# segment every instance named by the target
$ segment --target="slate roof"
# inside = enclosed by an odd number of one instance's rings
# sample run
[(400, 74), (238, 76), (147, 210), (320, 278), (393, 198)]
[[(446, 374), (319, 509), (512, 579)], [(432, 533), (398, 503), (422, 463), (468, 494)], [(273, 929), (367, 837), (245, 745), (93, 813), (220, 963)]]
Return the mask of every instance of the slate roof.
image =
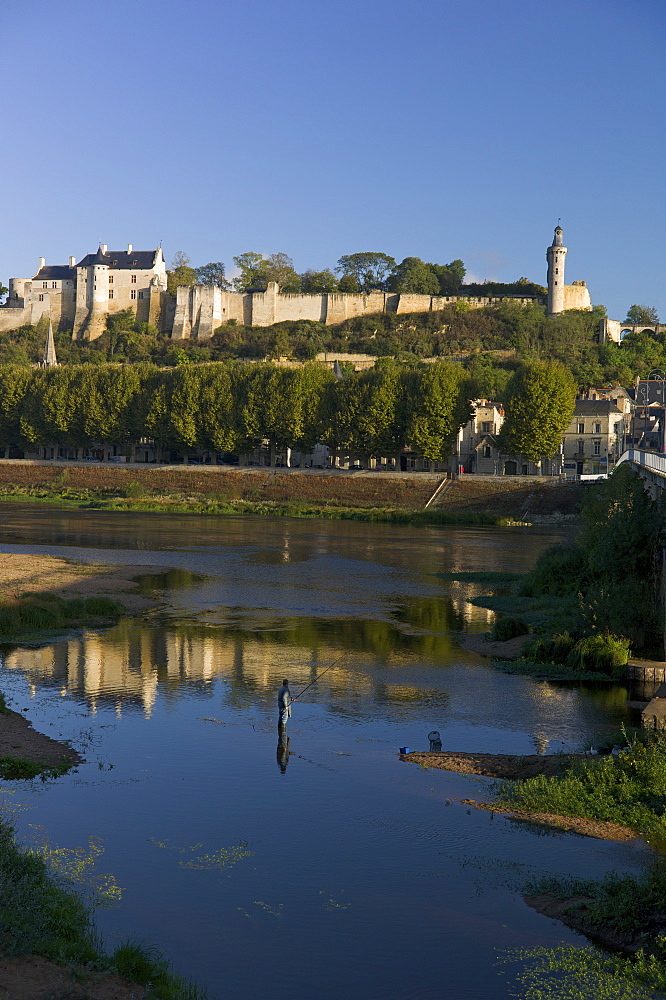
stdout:
[(597, 416), (611, 414), (624, 413), (613, 401), (606, 399), (599, 399), (597, 400), (576, 400), (574, 412), (576, 416)]
[(99, 250), (94, 254), (88, 254), (82, 260), (78, 262), (77, 267), (84, 267), (96, 264), (106, 264), (112, 269), (126, 269), (149, 270), (153, 268), (158, 251), (154, 250), (148, 251), (133, 251), (129, 254), (126, 250), (120, 251), (110, 251), (103, 255)]
[(76, 276), (75, 268), (67, 266), (51, 266), (45, 265), (38, 271), (33, 280), (38, 279), (74, 279)]

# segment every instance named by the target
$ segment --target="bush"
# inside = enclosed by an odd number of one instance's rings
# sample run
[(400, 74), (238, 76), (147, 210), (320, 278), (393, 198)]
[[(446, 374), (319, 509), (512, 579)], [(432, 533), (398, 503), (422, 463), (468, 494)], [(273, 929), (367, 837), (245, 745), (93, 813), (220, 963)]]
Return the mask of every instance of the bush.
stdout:
[(531, 597), (537, 594), (541, 595), (566, 596), (577, 592), (580, 588), (587, 570), (585, 553), (578, 547), (559, 545), (548, 549), (541, 554), (531, 572), (526, 575), (519, 592), (523, 596)]
[(570, 669), (605, 673), (613, 677), (621, 677), (629, 655), (629, 641), (623, 638), (609, 634), (596, 634), (579, 640), (567, 655), (566, 664)]
[(492, 639), (496, 641), (505, 641), (521, 635), (525, 635), (529, 633), (529, 627), (525, 621), (521, 619), (510, 617), (504, 617), (495, 621), (492, 633)]
[(576, 640), (566, 631), (561, 633), (557, 633), (549, 638), (535, 638), (526, 643), (522, 652), (523, 658), (540, 663), (566, 663), (569, 655), (574, 647)]

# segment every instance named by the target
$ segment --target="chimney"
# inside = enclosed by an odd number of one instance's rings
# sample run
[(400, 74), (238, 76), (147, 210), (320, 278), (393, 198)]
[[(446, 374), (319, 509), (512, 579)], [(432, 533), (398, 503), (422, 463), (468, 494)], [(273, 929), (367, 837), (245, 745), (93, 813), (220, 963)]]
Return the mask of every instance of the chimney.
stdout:
[(76, 257), (70, 255), (69, 260), (69, 266), (71, 267), (75, 267), (76, 263)]
[(128, 242), (127, 249), (127, 253), (130, 254), (132, 253), (133, 249), (133, 244), (129, 243)]
[(103, 243), (101, 243), (99, 248), (101, 253), (104, 255), (106, 255), (108, 251), (108, 245)]
[(44, 267), (46, 262), (44, 257), (39, 257), (39, 266), (38, 270), (39, 270)]

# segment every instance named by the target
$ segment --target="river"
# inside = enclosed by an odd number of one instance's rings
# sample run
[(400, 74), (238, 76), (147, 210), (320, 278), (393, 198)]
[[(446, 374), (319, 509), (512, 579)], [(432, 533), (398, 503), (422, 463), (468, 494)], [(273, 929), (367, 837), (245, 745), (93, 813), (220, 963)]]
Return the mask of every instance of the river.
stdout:
[[(99, 837), (99, 872), (111, 874), (123, 897), (97, 911), (97, 926), (110, 947), (129, 937), (160, 946), (179, 971), (209, 988), (211, 997), (339, 1000), (344, 997), (372, 1000), (505, 1000), (516, 988), (500, 961), (503, 950), (583, 940), (526, 907), (518, 891), (527, 878), (548, 873), (597, 877), (612, 869), (640, 870), (646, 855), (634, 845), (607, 843), (561, 834), (544, 835), (486, 812), (473, 811), (453, 800), (489, 797), (487, 781), (408, 765), (396, 756), (400, 746), (427, 750), (429, 730), (439, 730), (445, 748), (462, 751), (545, 753), (581, 748), (630, 722), (623, 689), (578, 688), (504, 674), (455, 644), (455, 633), (487, 630), (493, 616), (469, 603), (481, 586), (444, 581), (435, 574), (456, 569), (524, 571), (560, 535), (547, 529), (434, 528), (279, 518), (235, 518), (69, 511), (0, 504), (0, 552), (48, 553), (84, 561), (164, 567), (162, 576), (142, 579), (141, 587), (164, 602), (159, 609), (100, 633), (76, 633), (41, 649), (4, 649), (0, 686), (12, 704), (52, 737), (71, 739), (86, 759), (81, 768), (53, 782), (5, 782), (0, 790), (22, 840), (45, 839), (70, 850)], [(278, 742), (275, 699), (283, 676), (296, 693), (331, 665), (295, 706), (286, 741)]]

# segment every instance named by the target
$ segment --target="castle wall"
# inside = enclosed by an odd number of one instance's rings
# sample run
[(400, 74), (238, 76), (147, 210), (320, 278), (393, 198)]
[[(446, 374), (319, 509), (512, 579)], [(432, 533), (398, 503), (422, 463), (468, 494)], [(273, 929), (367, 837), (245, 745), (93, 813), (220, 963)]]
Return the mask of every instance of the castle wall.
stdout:
[(571, 285), (564, 285), (564, 310), (574, 309), (590, 311), (592, 307), (588, 288), (584, 282), (576, 282)]
[[(232, 320), (247, 326), (269, 326), (275, 323), (287, 321), (309, 320), (330, 325), (361, 316), (389, 312), (401, 314), (437, 311), (456, 303), (464, 303), (466, 308), (475, 309), (499, 304), (503, 301), (512, 301), (524, 306), (535, 301), (530, 297), (495, 297), (433, 296), (417, 294), (397, 294), (374, 291), (367, 293), (346, 293), (282, 294), (275, 283), (270, 283), (265, 292), (242, 293), (222, 290), (213, 286), (182, 286), (178, 288), (172, 330), (173, 339), (209, 339), (218, 327)], [(577, 286), (573, 286), (575, 293), (582, 294)]]
[(30, 323), (29, 310), (19, 307), (19, 308), (3, 306), (0, 309), (0, 333), (10, 332)]
[(292, 320), (310, 320), (318, 322), (326, 322), (326, 293), (304, 294), (278, 294), (276, 302), (276, 322)]

